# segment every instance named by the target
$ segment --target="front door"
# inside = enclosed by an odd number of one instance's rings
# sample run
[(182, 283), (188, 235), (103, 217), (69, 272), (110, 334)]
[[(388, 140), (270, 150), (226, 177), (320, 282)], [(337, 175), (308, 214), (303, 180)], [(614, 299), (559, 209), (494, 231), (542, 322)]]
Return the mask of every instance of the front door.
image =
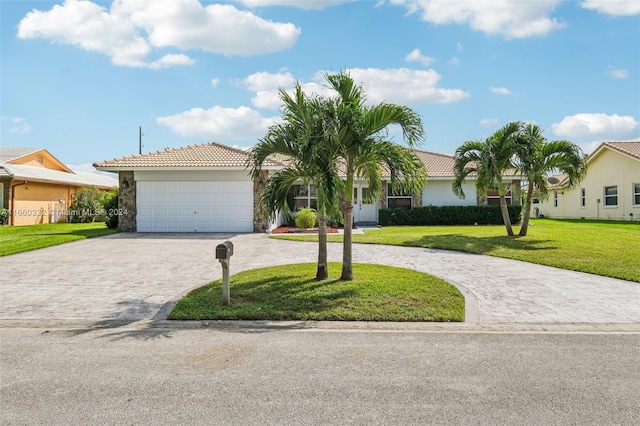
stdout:
[(365, 184), (354, 184), (353, 211), (354, 223), (359, 224), (369, 223), (373, 224), (377, 223), (377, 210), (376, 203), (367, 204), (363, 201), (367, 196), (368, 186)]

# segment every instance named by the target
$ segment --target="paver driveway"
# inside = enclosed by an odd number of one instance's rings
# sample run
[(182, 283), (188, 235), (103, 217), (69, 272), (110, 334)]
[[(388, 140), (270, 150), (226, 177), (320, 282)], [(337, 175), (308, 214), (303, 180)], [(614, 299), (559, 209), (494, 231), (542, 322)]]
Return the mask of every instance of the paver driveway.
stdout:
[[(132, 321), (154, 318), (166, 303), (178, 298), (189, 290), (221, 277), (221, 266), (214, 258), (214, 246), (227, 239), (234, 242), (235, 253), (231, 260), (231, 273), (264, 266), (315, 261), (317, 254), (317, 243), (294, 242), (271, 239), (265, 234), (128, 234), (122, 233), (0, 258), (0, 325), (21, 324), (57, 325), (115, 320)], [(417, 248), (365, 245), (354, 245), (354, 262), (389, 264), (410, 268), (440, 276), (459, 286), (467, 297), (467, 320), (484, 324), (507, 323), (579, 323), (640, 324), (640, 284), (510, 260), (463, 253)], [(329, 260), (340, 261), (342, 245), (329, 243)]]

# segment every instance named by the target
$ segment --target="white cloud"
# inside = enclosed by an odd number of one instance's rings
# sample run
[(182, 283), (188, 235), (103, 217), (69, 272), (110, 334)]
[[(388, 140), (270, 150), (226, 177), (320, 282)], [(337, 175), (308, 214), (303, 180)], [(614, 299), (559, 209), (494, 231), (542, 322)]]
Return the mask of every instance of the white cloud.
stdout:
[(262, 117), (257, 111), (244, 106), (237, 108), (227, 108), (219, 106), (215, 106), (208, 109), (196, 108), (169, 116), (156, 118), (157, 123), (168, 127), (178, 135), (184, 136), (218, 140), (223, 139), (233, 139), (238, 140), (259, 138), (265, 135), (268, 127), (279, 121), (281, 117)]
[(154, 69), (167, 68), (176, 65), (191, 65), (195, 63), (195, 61), (187, 56), (183, 54), (167, 54), (158, 60), (151, 62), (148, 66), (149, 68)]
[(372, 103), (388, 102), (411, 105), (442, 104), (458, 102), (470, 96), (468, 92), (458, 89), (445, 89), (437, 86), (442, 76), (433, 70), (413, 70), (405, 68), (385, 69), (368, 68), (368, 69), (355, 68), (348, 70), (351, 77), (357, 82), (361, 83), (367, 95), (368, 101)]
[(454, 57), (451, 58), (447, 63), (451, 65), (456, 65), (456, 66), (460, 64), (460, 59), (454, 56)]
[(159, 49), (200, 50), (218, 54), (243, 56), (258, 55), (287, 49), (295, 43), (301, 30), (290, 23), (277, 23), (263, 19), (247, 11), (241, 11), (230, 5), (213, 4), (204, 6), (197, 0), (174, 0), (170, 2), (133, 0), (115, 0), (109, 10), (88, 0), (66, 0), (62, 5), (55, 5), (49, 11), (32, 10), (19, 22), (18, 37), (22, 39), (41, 38), (60, 44), (76, 45), (83, 49), (108, 55), (114, 65), (157, 69), (175, 65), (191, 65), (195, 61), (183, 54), (166, 54), (156, 61), (148, 58)]
[[(354, 68), (347, 71), (356, 82), (362, 85), (367, 95), (367, 101), (371, 103), (388, 102), (411, 105), (452, 103), (460, 101), (471, 95), (460, 89), (446, 89), (438, 87), (438, 83), (441, 78), (440, 74), (432, 70), (413, 70), (405, 68), (391, 69), (366, 69)], [(251, 102), (256, 108), (270, 108), (275, 109), (281, 107), (281, 103), (278, 91), (281, 87), (291, 94), (296, 80), (289, 72), (274, 73), (260, 72), (249, 76), (242, 82), (249, 90), (256, 93)], [(328, 89), (324, 76), (325, 72), (320, 71), (315, 74), (312, 81), (300, 83), (304, 92), (309, 95), (334, 96), (335, 94)]]
[(567, 116), (559, 123), (552, 124), (551, 128), (555, 134), (562, 136), (579, 138), (584, 137), (616, 138), (629, 135), (637, 128), (640, 123), (631, 116), (608, 115), (601, 113), (582, 113), (571, 116)]
[(428, 66), (435, 61), (435, 59), (431, 57), (423, 55), (419, 49), (415, 49), (405, 56), (405, 61), (410, 62), (418, 62), (425, 66)]
[[(290, 72), (269, 73), (267, 72), (259, 72), (248, 76), (242, 82), (249, 91), (255, 92), (255, 96), (251, 98), (252, 103), (256, 108), (271, 109), (277, 109), (281, 107), (282, 103), (280, 99), (279, 89), (282, 88), (292, 95), (296, 80)], [(317, 73), (314, 77), (317, 81), (305, 82), (299, 82), (303, 90), (307, 95), (319, 95), (326, 96), (330, 95), (329, 91), (324, 84), (324, 78), (322, 73)]]
[[(399, 69), (352, 69), (347, 71), (358, 84), (362, 84), (370, 103), (376, 103), (384, 101), (402, 104), (429, 104), (457, 102), (469, 96), (469, 93), (459, 89), (443, 89), (436, 86), (441, 76), (432, 70), (412, 70), (401, 68)], [(264, 117), (256, 110), (245, 106), (237, 108), (227, 108), (220, 106), (215, 106), (208, 109), (195, 108), (173, 115), (155, 118), (157, 123), (169, 127), (177, 135), (210, 139), (239, 140), (254, 139), (263, 136), (269, 127), (282, 119), (278, 116)], [(290, 72), (284, 70), (276, 73), (260, 72), (252, 74), (237, 82), (256, 94), (252, 99), (253, 107), (275, 109), (282, 107), (278, 91), (280, 87), (291, 93), (295, 84), (296, 80)], [(319, 71), (313, 77), (312, 81), (300, 82), (303, 91), (309, 95), (332, 96), (336, 95), (327, 86), (324, 78), (325, 72)]]
[(247, 7), (253, 8), (258, 7), (283, 6), (297, 7), (303, 9), (322, 9), (326, 7), (334, 6), (355, 1), (353, 0), (235, 0)]
[(491, 86), (490, 89), (490, 91), (496, 94), (503, 95), (512, 95), (513, 93), (506, 88), (504, 87), (495, 87)]
[(630, 16), (640, 14), (640, 2), (637, 0), (609, 0), (605, 1), (601, 0), (586, 0), (579, 5), (583, 8), (597, 11), (598, 13), (616, 16)]
[(609, 75), (614, 78), (619, 79), (625, 79), (629, 76), (628, 70), (624, 69), (620, 69), (610, 68), (609, 71)]
[(246, 86), (248, 90), (257, 92), (259, 91), (276, 90), (280, 87), (288, 88), (293, 86), (295, 82), (293, 75), (289, 72), (270, 73), (266, 72), (257, 72), (246, 77), (243, 82)]
[(11, 123), (9, 133), (25, 134), (31, 132), (31, 127), (26, 121), (23, 117), (9, 117), (3, 116), (0, 118), (4, 121), (8, 121)]
[(492, 127), (498, 124), (499, 124), (500, 120), (495, 118), (491, 119), (483, 119), (480, 121), (480, 125), (484, 127)]
[(493, 35), (502, 35), (508, 38), (523, 38), (535, 36), (543, 36), (566, 25), (562, 22), (549, 16), (560, 0), (521, 1), (517, 0), (467, 1), (448, 2), (440, 0), (391, 0), (392, 4), (401, 5), (408, 9), (408, 13), (420, 13), (423, 20), (427, 22), (440, 25), (445, 24), (469, 24), (472, 29)]
[(219, 78), (215, 78), (211, 80), (212, 87), (217, 87), (220, 82), (220, 79)]
[(115, 14), (110, 14), (102, 7), (89, 1), (67, 0), (61, 5), (56, 5), (49, 11), (32, 10), (19, 22), (17, 37), (22, 39), (37, 38), (48, 39), (55, 43), (76, 45), (86, 50), (99, 52), (109, 56), (114, 64), (140, 67), (145, 66), (143, 60), (150, 52), (150, 46), (138, 33), (132, 24), (125, 17)]

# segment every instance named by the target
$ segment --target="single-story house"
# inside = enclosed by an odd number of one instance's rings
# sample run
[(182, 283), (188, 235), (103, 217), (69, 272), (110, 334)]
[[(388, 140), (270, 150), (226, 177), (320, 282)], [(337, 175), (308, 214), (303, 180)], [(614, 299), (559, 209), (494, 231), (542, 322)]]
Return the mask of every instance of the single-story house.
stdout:
[(118, 181), (112, 177), (89, 173), (75, 172), (57, 159), (45, 149), (0, 147), (0, 207), (11, 211), (9, 225), (28, 225), (50, 223), (65, 221), (72, 195), (82, 187), (87, 186), (95, 186), (104, 190), (115, 189)]
[[(260, 178), (254, 181), (249, 174), (250, 152), (212, 142), (131, 156), (94, 163), (95, 169), (119, 173), (120, 194), (119, 206), (126, 214), (119, 217), (119, 228), (123, 232), (265, 232), (280, 223), (267, 223), (261, 214), (260, 195), (269, 174), (285, 167), (285, 161), (274, 157), (265, 162)], [(388, 189), (388, 185), (384, 185), (380, 201), (369, 205), (361, 201), (366, 198), (367, 184), (363, 181), (356, 181), (354, 191), (354, 223), (378, 223), (378, 209), (385, 207), (407, 207), (437, 205), (472, 205), (497, 202), (497, 192), (490, 193), (486, 200), (478, 200), (473, 180), (464, 183), (465, 199), (458, 198), (452, 191), (454, 158), (450, 156), (415, 150), (416, 154), (422, 161), (428, 171), (429, 181), (420, 194), (392, 194)], [(294, 210), (305, 207), (315, 207), (315, 188), (311, 185), (293, 185), (291, 196)], [(519, 192), (520, 185), (519, 176), (504, 177), (513, 180), (513, 187)], [(514, 193), (513, 202), (519, 204), (520, 196)]]
[(605, 142), (598, 146), (586, 159), (587, 173), (585, 179), (580, 182), (578, 187), (569, 190), (567, 183), (567, 177), (563, 175), (554, 176), (550, 179), (549, 188), (551, 193), (549, 199), (533, 204), (533, 215), (555, 218), (575, 218), (617, 220), (640, 220), (640, 141), (638, 142)]

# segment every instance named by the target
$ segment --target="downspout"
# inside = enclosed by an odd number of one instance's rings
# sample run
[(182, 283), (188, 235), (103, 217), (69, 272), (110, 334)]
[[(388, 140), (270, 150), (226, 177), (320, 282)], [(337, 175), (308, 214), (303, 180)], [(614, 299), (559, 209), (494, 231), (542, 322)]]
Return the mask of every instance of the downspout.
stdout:
[(15, 208), (14, 204), (15, 192), (15, 187), (24, 185), (28, 184), (26, 180), (19, 184), (13, 185), (11, 186), (10, 207), (10, 226), (14, 226), (14, 214)]

